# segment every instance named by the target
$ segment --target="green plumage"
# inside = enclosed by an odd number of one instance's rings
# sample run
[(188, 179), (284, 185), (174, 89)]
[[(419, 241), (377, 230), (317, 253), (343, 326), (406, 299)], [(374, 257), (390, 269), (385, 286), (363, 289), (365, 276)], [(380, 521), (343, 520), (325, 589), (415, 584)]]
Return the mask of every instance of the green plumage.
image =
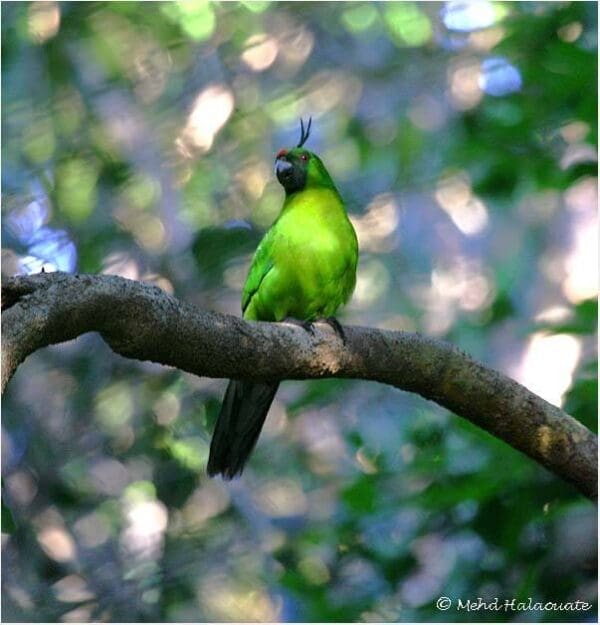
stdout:
[[(310, 321), (333, 316), (339, 307), (349, 299), (355, 287), (358, 247), (356, 235), (346, 213), (344, 203), (324, 165), (316, 155), (299, 147), (277, 154), (277, 176), (286, 190), (286, 197), (280, 214), (259, 245), (253, 259), (242, 295), (242, 312), (246, 320), (281, 321), (287, 318)], [(210, 475), (221, 473), (228, 479), (240, 473), (257, 439), (279, 382), (260, 384), (232, 381), (228, 388), (212, 441), (208, 469)]]

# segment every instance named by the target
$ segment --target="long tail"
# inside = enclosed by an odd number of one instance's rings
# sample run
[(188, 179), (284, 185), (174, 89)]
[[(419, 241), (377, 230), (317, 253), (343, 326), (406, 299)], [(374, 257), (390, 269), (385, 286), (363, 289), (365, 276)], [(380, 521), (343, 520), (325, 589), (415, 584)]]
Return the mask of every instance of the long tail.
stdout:
[(235, 380), (231, 380), (227, 388), (220, 413), (217, 421), (211, 444), (207, 470), (209, 477), (221, 473), (224, 478), (229, 480), (242, 473), (244, 466), (254, 447), (264, 423), (267, 413), (280, 383), (254, 383)]

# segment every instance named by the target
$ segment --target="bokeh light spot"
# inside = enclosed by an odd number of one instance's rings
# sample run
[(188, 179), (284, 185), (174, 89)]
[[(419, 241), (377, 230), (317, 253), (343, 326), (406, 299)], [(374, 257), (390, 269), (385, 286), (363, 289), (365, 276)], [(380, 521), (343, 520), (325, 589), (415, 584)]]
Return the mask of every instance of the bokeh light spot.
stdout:
[(34, 42), (41, 44), (55, 36), (58, 32), (60, 24), (60, 9), (58, 3), (53, 1), (37, 1), (29, 4), (28, 11), (28, 29), (29, 35)]
[(386, 24), (394, 42), (404, 46), (415, 47), (421, 46), (430, 41), (432, 34), (432, 28), (431, 23), (427, 15), (418, 8), (417, 4), (410, 2), (391, 2), (385, 4), (384, 14)]
[(505, 59), (501, 57), (493, 57), (484, 60), (481, 67), (481, 73), (479, 77), (479, 85), (482, 90), (490, 95), (498, 97), (503, 96), (519, 91), (522, 86), (522, 79), (519, 70)]
[(179, 24), (180, 28), (192, 39), (196, 41), (203, 41), (209, 38), (213, 34), (216, 24), (216, 19), (212, 5), (208, 0), (179, 0), (175, 2), (168, 2), (161, 5), (161, 8), (167, 17)]
[(480, 62), (474, 58), (461, 58), (450, 64), (448, 71), (448, 80), (450, 88), (450, 99), (455, 108), (459, 110), (468, 110), (476, 106), (482, 98), (483, 94), (480, 84)]
[(249, 38), (245, 44), (246, 48), (241, 57), (243, 62), (252, 70), (256, 72), (260, 72), (265, 70), (273, 64), (277, 57), (279, 48), (277, 40), (264, 34), (257, 34)]
[(370, 3), (362, 3), (356, 6), (351, 6), (342, 13), (341, 21), (348, 30), (353, 33), (359, 33), (369, 29), (376, 21), (378, 17), (378, 13), (376, 7)]
[(57, 176), (57, 187), (56, 192), (59, 210), (68, 218), (79, 224), (90, 217), (95, 207), (97, 192), (98, 166), (89, 159), (76, 158), (67, 161), (58, 167)]
[(535, 333), (530, 338), (521, 364), (516, 377), (523, 385), (549, 402), (557, 406), (562, 406), (563, 396), (572, 383), (573, 374), (581, 352), (581, 341), (576, 337), (565, 334), (549, 335), (542, 333)]
[(488, 214), (485, 204), (479, 199), (473, 196), (468, 176), (464, 173), (443, 178), (438, 184), (435, 197), (439, 205), (450, 217), (459, 230), (467, 236), (473, 236), (482, 232), (488, 224)]
[(177, 141), (177, 145), (181, 153), (188, 157), (192, 156), (191, 150), (197, 149), (201, 152), (207, 152), (212, 146), (216, 135), (228, 120), (234, 108), (234, 97), (232, 91), (225, 85), (220, 84), (207, 87), (200, 92), (193, 105), (185, 126)]
[(463, 32), (467, 32), (486, 28), (491, 26), (502, 19), (508, 14), (508, 10), (505, 4), (501, 2), (491, 2), (487, 0), (458, 0), (446, 2), (441, 12), (442, 19), (447, 29)]

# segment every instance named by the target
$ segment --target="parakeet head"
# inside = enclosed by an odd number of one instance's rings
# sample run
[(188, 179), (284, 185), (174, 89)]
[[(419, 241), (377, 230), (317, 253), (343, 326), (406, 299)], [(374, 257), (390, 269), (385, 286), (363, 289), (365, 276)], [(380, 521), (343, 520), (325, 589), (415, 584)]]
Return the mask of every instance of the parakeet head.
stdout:
[(303, 147), (310, 135), (312, 119), (311, 117), (306, 127), (301, 119), (301, 133), (300, 140), (297, 146), (291, 149), (282, 149), (276, 154), (275, 169), (276, 176), (288, 195), (301, 191), (307, 188), (326, 187), (335, 188), (332, 179), (318, 156)]

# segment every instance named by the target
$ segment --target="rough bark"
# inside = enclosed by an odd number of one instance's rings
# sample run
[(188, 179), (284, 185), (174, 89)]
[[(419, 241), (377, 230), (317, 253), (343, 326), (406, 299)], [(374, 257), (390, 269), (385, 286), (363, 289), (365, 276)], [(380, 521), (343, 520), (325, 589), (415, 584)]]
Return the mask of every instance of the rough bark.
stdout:
[(597, 499), (597, 438), (585, 426), (506, 376), (485, 366), (450, 344), (412, 333), (346, 326), (344, 343), (326, 326), (319, 326), (313, 336), (295, 325), (247, 322), (235, 317), (199, 310), (176, 299), (154, 286), (113, 276), (43, 273), (3, 279), (2, 352), (2, 392), (24, 358), (40, 348), (73, 339), (87, 332), (98, 332), (115, 352), (129, 358), (153, 361), (202, 376), (245, 379), (257, 381), (335, 377), (373, 380), (416, 393), (445, 407), (489, 432), (532, 458), (571, 484), (592, 500)]

